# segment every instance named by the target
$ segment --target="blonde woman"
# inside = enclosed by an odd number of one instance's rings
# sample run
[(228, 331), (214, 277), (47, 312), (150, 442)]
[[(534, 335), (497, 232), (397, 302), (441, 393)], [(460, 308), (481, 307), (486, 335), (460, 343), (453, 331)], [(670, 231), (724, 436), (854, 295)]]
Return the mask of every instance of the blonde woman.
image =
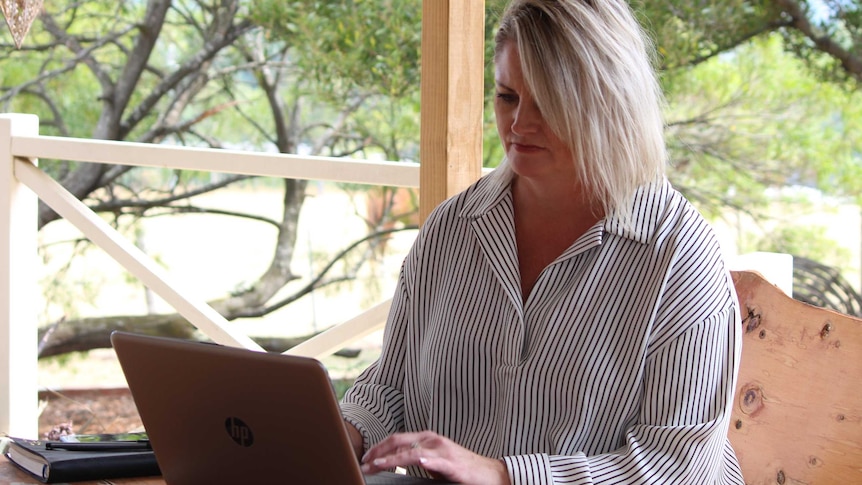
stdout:
[(514, 0), (504, 13), (496, 40), (496, 122), (507, 157), (501, 167), (437, 208), (422, 228), (404, 264), (387, 325), (381, 357), (358, 378), (341, 403), (356, 452), (366, 473), (405, 466), (411, 474), (475, 484), (651, 483), (670, 484), (743, 483), (737, 462), (726, 436), (739, 355), (739, 306), (714, 233), (700, 215), (666, 180), (660, 92), (650, 60), (649, 43), (624, 0)]

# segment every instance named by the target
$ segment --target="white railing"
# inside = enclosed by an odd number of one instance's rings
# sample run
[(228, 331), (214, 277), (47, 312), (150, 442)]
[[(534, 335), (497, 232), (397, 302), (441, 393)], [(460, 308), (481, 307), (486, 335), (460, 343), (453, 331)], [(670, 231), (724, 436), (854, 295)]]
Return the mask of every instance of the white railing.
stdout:
[[(39, 198), (73, 225), (209, 337), (218, 343), (260, 350), (255, 342), (229, 325), (224, 318), (204, 302), (190, 297), (192, 293), (171, 280), (161, 267), (39, 168), (36, 161), (40, 158), (277, 177), (407, 187), (419, 187), (419, 167), (412, 163), (378, 162), (240, 151), (207, 149), (43, 136), (38, 135), (38, 120), (34, 115), (0, 114), (0, 242), (0, 339), (0, 432), (15, 436), (35, 437), (37, 426), (37, 284), (35, 280), (37, 257), (37, 203)], [(292, 348), (287, 353), (319, 357), (325, 356), (383, 327), (390, 302), (386, 300), (358, 316)]]

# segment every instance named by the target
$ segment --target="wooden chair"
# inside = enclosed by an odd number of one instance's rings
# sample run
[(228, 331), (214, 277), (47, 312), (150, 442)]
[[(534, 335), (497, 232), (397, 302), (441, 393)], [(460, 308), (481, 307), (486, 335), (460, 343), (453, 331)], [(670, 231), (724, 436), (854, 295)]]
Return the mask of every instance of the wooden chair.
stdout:
[(862, 320), (794, 300), (754, 271), (733, 272), (733, 279), (740, 302), (743, 332), (742, 356), (734, 407), (730, 424), (729, 437), (739, 458), (746, 484), (862, 484)]

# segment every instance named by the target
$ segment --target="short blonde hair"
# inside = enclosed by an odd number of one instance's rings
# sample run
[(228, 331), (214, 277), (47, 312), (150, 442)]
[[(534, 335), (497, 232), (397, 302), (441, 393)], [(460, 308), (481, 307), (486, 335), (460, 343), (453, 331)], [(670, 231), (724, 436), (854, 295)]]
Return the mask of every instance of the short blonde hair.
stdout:
[(519, 50), (525, 81), (543, 116), (558, 137), (570, 146), (576, 168), (585, 184), (592, 189), (606, 216), (618, 216), (626, 226), (630, 222), (633, 196), (638, 187), (663, 178), (667, 158), (664, 140), (663, 99), (652, 61), (652, 45), (625, 0), (512, 0), (503, 14), (495, 41), (496, 56), (507, 42), (514, 42)]

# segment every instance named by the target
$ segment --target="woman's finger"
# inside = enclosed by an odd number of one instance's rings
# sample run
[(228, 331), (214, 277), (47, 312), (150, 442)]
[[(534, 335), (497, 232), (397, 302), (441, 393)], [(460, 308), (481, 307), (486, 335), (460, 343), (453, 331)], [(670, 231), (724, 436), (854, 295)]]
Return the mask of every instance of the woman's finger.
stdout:
[(421, 446), (421, 442), (425, 433), (399, 433), (391, 435), (366, 452), (361, 461), (366, 462), (376, 458), (396, 453), (406, 448), (415, 449)]
[(421, 466), (420, 459), (429, 453), (429, 449), (423, 446), (423, 442), (428, 442), (428, 433), (405, 433), (392, 435), (368, 451), (362, 459), (362, 470), (366, 473), (372, 473), (397, 467)]

